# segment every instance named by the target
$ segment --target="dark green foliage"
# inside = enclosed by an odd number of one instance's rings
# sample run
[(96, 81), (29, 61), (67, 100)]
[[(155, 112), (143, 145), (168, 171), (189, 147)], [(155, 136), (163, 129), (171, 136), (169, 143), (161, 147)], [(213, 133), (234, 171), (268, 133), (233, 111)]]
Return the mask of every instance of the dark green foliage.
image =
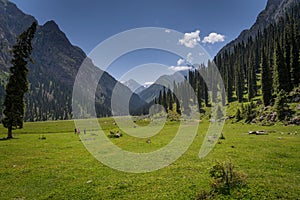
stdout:
[(180, 116), (181, 114), (181, 108), (179, 100), (176, 98), (176, 102), (175, 100), (176, 104), (176, 111)]
[(250, 101), (250, 104), (246, 104), (245, 107), (245, 113), (242, 114), (245, 116), (245, 122), (247, 123), (251, 123), (252, 121), (256, 116), (256, 114), (254, 110), (255, 106), (252, 101), (251, 103)]
[[(213, 64), (210, 60), (207, 65), (210, 65), (210, 69), (203, 64), (199, 65), (196, 69), (189, 71), (188, 76), (182, 82), (176, 83), (174, 80), (173, 87), (173, 93), (170, 89), (164, 90), (160, 90), (159, 94), (158, 99), (154, 99), (153, 102), (157, 101), (156, 102), (164, 107), (168, 111), (173, 111), (180, 115), (183, 113), (188, 116), (190, 115), (191, 111), (191, 105), (198, 105), (198, 111), (201, 111), (202, 105), (204, 101), (205, 106), (209, 106), (208, 91), (207, 83), (204, 81), (205, 79), (213, 82), (213, 78), (208, 78), (209, 74), (211, 70)], [(218, 113), (221, 119), (224, 115), (220, 108)], [(212, 83), (208, 83), (209, 84), (213, 85)]]
[(173, 121), (180, 121), (180, 113), (179, 115), (176, 111), (172, 110), (168, 110), (168, 115), (167, 116), (168, 120)]
[(289, 91), (290, 89), (290, 76), (288, 75), (289, 73), (286, 63), (284, 62), (283, 51), (282, 53), (282, 48), (279, 43), (277, 40), (276, 45), (274, 52), (274, 70), (273, 77), (274, 83), (273, 81), (274, 92), (278, 93), (281, 90)]
[(255, 58), (254, 56), (250, 56), (248, 68), (248, 75), (247, 79), (248, 91), (248, 101), (251, 101), (252, 98), (255, 97), (256, 93), (256, 71)]
[(270, 70), (267, 63), (267, 59), (263, 48), (262, 52), (261, 70), (261, 85), (263, 101), (264, 105), (267, 106), (269, 105), (272, 99), (272, 78), (270, 74)]
[(168, 111), (167, 96), (165, 89), (164, 87), (163, 91), (162, 95), (163, 93), (162, 98), (162, 104), (165, 109), (166, 113)]
[(242, 117), (240, 109), (238, 108), (235, 115), (235, 118), (237, 122), (243, 119), (242, 118)]
[(12, 66), (10, 69), (11, 74), (6, 88), (6, 93), (3, 106), (4, 106), (4, 112), (3, 110), (4, 117), (2, 121), (4, 127), (8, 128), (8, 138), (12, 138), (12, 129), (23, 128), (24, 108), (24, 96), (28, 89), (28, 77), (27, 79), (28, 70), (27, 63), (29, 61), (33, 62), (30, 57), (32, 50), (33, 50), (31, 42), (34, 36), (36, 29), (37, 24), (35, 21), (32, 25), (17, 38), (17, 44), (13, 46), (13, 57), (11, 61)]
[(210, 170), (210, 175), (213, 179), (210, 185), (211, 189), (210, 191), (202, 190), (199, 192), (196, 198), (197, 200), (218, 199), (219, 196), (225, 195), (229, 195), (235, 190), (240, 189), (246, 186), (246, 174), (243, 173), (239, 171), (235, 170), (234, 166), (231, 161), (227, 161), (222, 163), (221, 162), (217, 162)]
[(225, 137), (223, 133), (221, 133), (221, 137), (220, 135), (219, 139), (224, 140), (225, 140)]
[(229, 195), (232, 190), (236, 188), (240, 188), (246, 185), (245, 178), (246, 180), (246, 175), (234, 169), (234, 165), (229, 161), (227, 162), (219, 163), (219, 162), (210, 169), (210, 176), (214, 179), (211, 184), (211, 188), (212, 188), (214, 192), (221, 194)]
[[(168, 119), (171, 121), (178, 121), (180, 120), (181, 110), (180, 102), (179, 101), (175, 94), (175, 90), (178, 95), (178, 89), (176, 84), (174, 83), (175, 84), (174, 89), (174, 93), (172, 93), (171, 89), (168, 89), (166, 93), (164, 88), (164, 90), (159, 92), (158, 100), (155, 98), (153, 102), (155, 104), (159, 104), (163, 106), (165, 110), (168, 114)], [(159, 112), (157, 109), (156, 112)]]
[(252, 102), (244, 104), (241, 104), (240, 108), (239, 109), (238, 107), (235, 115), (235, 118), (237, 122), (243, 120), (244, 118), (246, 123), (251, 123), (254, 118), (256, 117), (255, 104)]
[(287, 99), (287, 93), (283, 90), (281, 90), (277, 95), (276, 99), (275, 100), (275, 104), (274, 106), (277, 113), (277, 119), (281, 121), (285, 119), (285, 114), (288, 109), (287, 102), (286, 103)]
[[(264, 30), (260, 30), (252, 37), (240, 42), (236, 42), (234, 46), (230, 49), (226, 49), (217, 55), (214, 60), (219, 69), (225, 84), (227, 99), (228, 102), (234, 101), (235, 96), (240, 103), (245, 101), (244, 97), (247, 95), (249, 103), (261, 90), (264, 105), (269, 106), (273, 101), (273, 96), (281, 90), (289, 92), (300, 84), (300, 61), (299, 57), (300, 43), (300, 4), (296, 3), (291, 5), (289, 9), (285, 10), (285, 15), (283, 15), (273, 24), (269, 24)], [(246, 106), (246, 111), (241, 111), (243, 118), (249, 121), (255, 114), (250, 107)], [(257, 77), (261, 76), (261, 88), (259, 88), (259, 81), (257, 85)]]
[(247, 104), (245, 108), (246, 108), (246, 111), (244, 115), (245, 115), (245, 122), (250, 123), (253, 118), (252, 113), (251, 107)]
[(218, 120), (219, 118), (219, 120), (223, 118), (224, 116), (223, 112), (222, 111), (220, 105), (219, 107), (218, 105), (217, 109), (216, 113), (217, 111), (216, 116)]

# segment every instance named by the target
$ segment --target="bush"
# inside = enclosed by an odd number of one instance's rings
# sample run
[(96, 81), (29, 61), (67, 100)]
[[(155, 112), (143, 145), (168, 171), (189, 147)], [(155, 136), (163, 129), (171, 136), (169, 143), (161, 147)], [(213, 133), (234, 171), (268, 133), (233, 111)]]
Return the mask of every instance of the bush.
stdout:
[(168, 112), (167, 119), (171, 121), (180, 121), (180, 116), (181, 118), (180, 114), (179, 114), (176, 112), (172, 110), (168, 110)]
[(210, 169), (210, 175), (213, 179), (214, 178), (211, 184), (211, 188), (212, 188), (214, 192), (221, 194), (226, 194), (224, 195), (230, 194), (231, 189), (240, 188), (246, 185), (245, 178), (246, 180), (246, 175), (243, 173), (234, 170), (234, 165), (229, 161), (226, 162), (220, 163), (219, 162)]
[(202, 190), (197, 194), (196, 199), (198, 200), (219, 199), (217, 198), (223, 195), (230, 195), (233, 190), (236, 189), (240, 189), (247, 185), (245, 181), (246, 177), (247, 176), (243, 173), (235, 170), (234, 167), (235, 166), (229, 161), (222, 163), (218, 162), (210, 169), (210, 175), (213, 179), (210, 185), (211, 189), (210, 191)]
[(205, 191), (206, 190), (201, 190), (198, 194), (196, 198), (196, 200), (204, 200), (215, 199), (215, 195), (211, 192)]
[(41, 140), (46, 140), (46, 137), (43, 135), (42, 135), (38, 138)]
[(219, 138), (221, 140), (225, 140), (225, 137), (223, 133), (222, 132)]

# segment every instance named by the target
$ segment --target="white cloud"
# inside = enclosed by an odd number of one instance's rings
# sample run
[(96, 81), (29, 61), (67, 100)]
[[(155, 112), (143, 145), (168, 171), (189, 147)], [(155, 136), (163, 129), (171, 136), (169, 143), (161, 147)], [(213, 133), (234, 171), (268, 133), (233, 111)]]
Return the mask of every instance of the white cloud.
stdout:
[(213, 44), (217, 42), (224, 42), (225, 38), (225, 36), (223, 35), (212, 32), (212, 34), (211, 32), (208, 36), (204, 37), (203, 41), (201, 42), (205, 43), (209, 43)]
[[(177, 66), (182, 66), (185, 62), (192, 63), (193, 62), (193, 58), (192, 53), (189, 52), (186, 57), (186, 59), (183, 59), (181, 58), (177, 60)], [(173, 65), (172, 67), (174, 67)]]
[(200, 30), (196, 30), (195, 32), (187, 33), (185, 33), (183, 38), (181, 39), (179, 39), (179, 44), (184, 45), (189, 48), (194, 48), (198, 43), (198, 42), (202, 41), (200, 39), (199, 33), (200, 35)]
[(171, 66), (168, 68), (169, 70), (178, 71), (188, 70), (192, 69), (192, 67), (186, 66)]
[(181, 65), (186, 61), (184, 59), (180, 58), (177, 62), (178, 67), (179, 66)]
[(187, 55), (186, 61), (190, 63), (194, 62), (193, 61), (193, 58), (192, 53), (189, 52)]
[(171, 31), (168, 29), (165, 30), (166, 33), (170, 33)]

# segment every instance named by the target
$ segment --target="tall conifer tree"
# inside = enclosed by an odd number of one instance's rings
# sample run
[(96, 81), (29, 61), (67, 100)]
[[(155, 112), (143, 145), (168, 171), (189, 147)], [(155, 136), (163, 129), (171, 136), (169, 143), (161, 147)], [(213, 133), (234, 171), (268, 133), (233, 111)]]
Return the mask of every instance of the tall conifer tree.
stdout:
[(8, 83), (6, 87), (6, 93), (4, 101), (4, 112), (3, 110), (4, 117), (2, 121), (4, 127), (8, 129), (8, 139), (12, 138), (12, 130), (24, 127), (23, 126), (24, 111), (25, 109), (24, 96), (28, 89), (28, 77), (27, 79), (28, 70), (27, 63), (29, 61), (33, 62), (30, 56), (33, 49), (31, 43), (35, 33), (37, 24), (36, 22), (33, 22), (32, 25), (17, 38), (17, 44), (13, 46), (13, 57), (11, 61), (12, 65), (13, 65), (10, 69), (10, 75)]

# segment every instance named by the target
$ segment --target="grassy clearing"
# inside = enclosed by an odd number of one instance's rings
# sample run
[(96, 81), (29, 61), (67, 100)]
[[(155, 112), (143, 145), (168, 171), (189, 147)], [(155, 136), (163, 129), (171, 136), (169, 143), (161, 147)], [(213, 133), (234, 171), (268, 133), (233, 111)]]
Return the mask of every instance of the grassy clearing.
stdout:
[[(199, 190), (209, 188), (209, 169), (217, 161), (223, 161), (229, 159), (242, 171), (248, 175), (247, 182), (248, 186), (240, 191), (234, 192), (231, 197), (222, 198), (259, 199), (297, 199), (300, 195), (300, 132), (298, 126), (285, 126), (279, 125), (264, 127), (255, 125), (231, 124), (226, 124), (223, 131), (225, 139), (221, 141), (205, 159), (199, 160), (198, 154), (209, 123), (201, 121), (196, 138), (186, 153), (170, 166), (154, 172), (140, 174), (126, 173), (114, 170), (102, 164), (89, 154), (80, 141), (78, 136), (74, 134), (74, 123), (70, 121), (25, 123), (24, 129), (15, 131), (16, 139), (0, 141), (0, 199), (112, 199), (194, 199)], [(151, 144), (146, 143), (146, 139), (139, 139), (126, 135), (118, 139), (111, 139), (115, 144), (127, 150), (147, 152), (162, 147), (173, 138), (178, 126), (176, 123), (167, 123), (162, 131), (151, 139)], [(110, 130), (117, 128), (112, 119), (100, 119), (103, 129), (108, 135)], [(247, 135), (249, 130), (270, 130), (269, 135)], [(0, 126), (0, 138), (5, 137), (5, 129)], [(42, 135), (46, 136), (45, 140), (38, 139)], [(295, 135), (296, 130), (299, 134)]]

